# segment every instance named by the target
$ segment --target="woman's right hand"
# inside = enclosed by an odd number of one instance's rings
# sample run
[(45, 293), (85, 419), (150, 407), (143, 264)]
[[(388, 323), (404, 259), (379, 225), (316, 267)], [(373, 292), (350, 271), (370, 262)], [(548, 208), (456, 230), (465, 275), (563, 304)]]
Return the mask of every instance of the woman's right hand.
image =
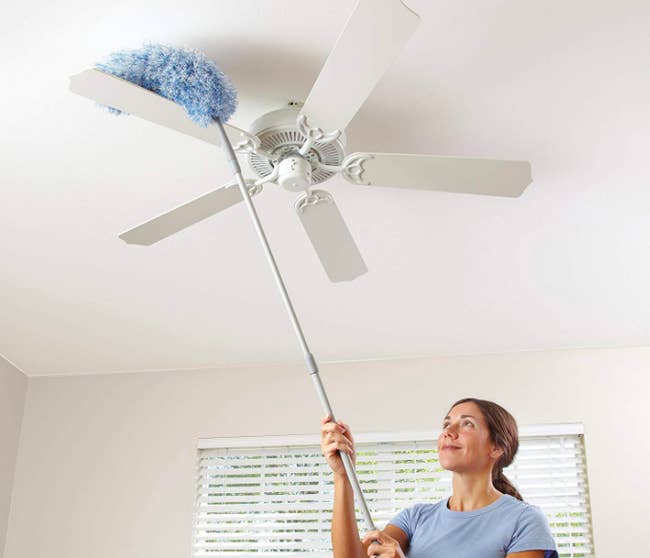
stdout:
[(341, 421), (334, 422), (329, 414), (321, 418), (321, 448), (322, 452), (334, 474), (344, 476), (346, 475), (342, 460), (338, 452), (341, 451), (349, 454), (353, 464), (355, 463), (356, 459), (353, 436), (348, 426)]

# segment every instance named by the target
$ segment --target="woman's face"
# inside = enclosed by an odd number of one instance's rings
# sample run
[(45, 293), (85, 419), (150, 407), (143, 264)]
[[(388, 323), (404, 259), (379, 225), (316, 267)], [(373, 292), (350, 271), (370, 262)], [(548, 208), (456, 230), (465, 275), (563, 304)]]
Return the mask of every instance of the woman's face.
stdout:
[(438, 448), (440, 465), (445, 469), (459, 473), (463, 473), (491, 471), (493, 465), (503, 452), (491, 441), (488, 426), (478, 406), (472, 402), (466, 402), (453, 407), (443, 420), (441, 433), (438, 438)]

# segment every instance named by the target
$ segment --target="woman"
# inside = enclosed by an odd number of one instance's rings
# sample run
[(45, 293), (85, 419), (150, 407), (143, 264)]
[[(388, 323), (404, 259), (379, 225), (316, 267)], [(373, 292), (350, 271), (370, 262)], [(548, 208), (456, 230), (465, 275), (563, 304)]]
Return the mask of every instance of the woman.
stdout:
[(355, 518), (353, 493), (338, 452), (343, 451), (355, 459), (354, 440), (349, 427), (340, 421), (334, 423), (328, 415), (321, 420), (321, 450), (333, 471), (335, 492), (332, 525), (332, 541), (335, 558), (362, 558), (375, 555), (385, 558), (400, 558), (407, 554), (411, 558), (557, 558), (556, 548), (546, 518), (538, 508), (524, 503), (520, 494), (503, 474), (503, 468), (509, 466), (518, 450), (518, 433), (515, 419), (505, 409), (493, 402), (467, 397), (455, 403), (444, 419), (438, 441), (439, 460), (442, 467), (453, 472), (451, 497), (434, 504), (418, 504), (401, 512), (381, 531), (371, 531), (360, 541)]

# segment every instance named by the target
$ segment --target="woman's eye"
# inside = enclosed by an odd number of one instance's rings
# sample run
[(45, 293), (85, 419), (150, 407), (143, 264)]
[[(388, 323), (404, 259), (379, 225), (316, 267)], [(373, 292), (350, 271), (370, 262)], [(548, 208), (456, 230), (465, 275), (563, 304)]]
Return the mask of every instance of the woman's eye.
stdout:
[(472, 426), (474, 426), (472, 422), (470, 421), (465, 421), (465, 425)]

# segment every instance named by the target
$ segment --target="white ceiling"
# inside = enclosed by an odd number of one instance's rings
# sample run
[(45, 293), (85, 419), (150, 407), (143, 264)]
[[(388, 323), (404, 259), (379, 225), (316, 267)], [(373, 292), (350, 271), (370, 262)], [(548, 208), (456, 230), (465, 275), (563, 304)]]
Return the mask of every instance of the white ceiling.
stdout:
[[(321, 362), (448, 354), (650, 344), (650, 167), (647, 154), (650, 125), (650, 1), (633, 1), (407, 0), (423, 19), (418, 31), (347, 129), (349, 150), (425, 153), (531, 160), (534, 182), (520, 199), (509, 199), (352, 186), (337, 178), (328, 183), (371, 271), (352, 283), (329, 284), (292, 208), (294, 194), (268, 187), (255, 201), (315, 357)], [(354, 4), (354, 0), (219, 0), (183, 3), (166, 0), (12, 2), (3, 8), (0, 39), (3, 69), (0, 161), (0, 353), (29, 375), (66, 374), (208, 367), (237, 364), (300, 362), (302, 356), (243, 204), (149, 248), (125, 245), (116, 234), (230, 179), (222, 154), (207, 144), (132, 117), (113, 117), (68, 91), (68, 78), (118, 48), (137, 48), (147, 41), (186, 45), (204, 51), (230, 76), (239, 92), (240, 108), (230, 123), (246, 128), (256, 117), (293, 99), (303, 100)]]

